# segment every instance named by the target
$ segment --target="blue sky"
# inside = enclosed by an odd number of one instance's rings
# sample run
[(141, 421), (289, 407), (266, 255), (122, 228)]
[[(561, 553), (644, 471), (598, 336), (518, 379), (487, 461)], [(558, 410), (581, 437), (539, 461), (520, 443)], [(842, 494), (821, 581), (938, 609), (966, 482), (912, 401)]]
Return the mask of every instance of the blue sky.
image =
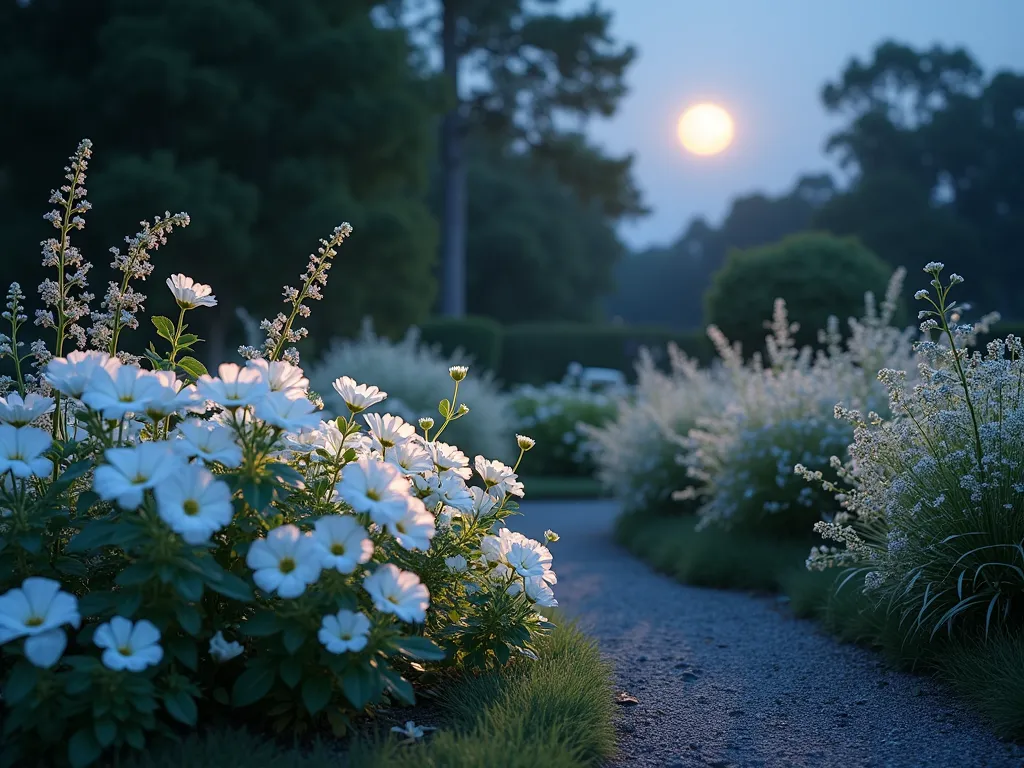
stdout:
[[(820, 88), (828, 80), (836, 78), (852, 55), (867, 59), (875, 44), (888, 37), (920, 47), (936, 43), (965, 46), (985, 69), (1024, 69), (1024, 0), (600, 0), (600, 5), (613, 11), (615, 35), (638, 46), (639, 57), (628, 77), (631, 92), (613, 120), (590, 124), (591, 136), (614, 153), (634, 152), (636, 176), (653, 214), (622, 229), (623, 236), (634, 248), (675, 240), (692, 216), (702, 214), (717, 223), (734, 196), (757, 190), (776, 193), (786, 190), (800, 173), (835, 168), (824, 152), (825, 137), (838, 125), (819, 103)], [(678, 117), (685, 107), (699, 101), (714, 101), (728, 108), (736, 123), (736, 139), (730, 150), (709, 159), (686, 156), (674, 135)], [(569, 0), (563, 8), (584, 7), (590, 0)]]

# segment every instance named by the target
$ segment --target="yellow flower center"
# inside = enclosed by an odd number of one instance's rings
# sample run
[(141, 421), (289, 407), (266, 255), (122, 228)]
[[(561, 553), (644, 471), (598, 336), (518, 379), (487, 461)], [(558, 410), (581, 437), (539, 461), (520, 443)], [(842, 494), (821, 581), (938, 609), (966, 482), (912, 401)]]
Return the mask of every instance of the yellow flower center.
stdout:
[(13, 461), (17, 460), (18, 461), (24, 461), (24, 454), (20, 450), (16, 450), (16, 451), (9, 455), (9, 460)]
[(406, 533), (406, 529), (405, 525), (403, 521), (398, 521), (395, 525), (395, 527), (398, 532), (403, 534)]
[(388, 595), (386, 598), (388, 602), (389, 602), (396, 605), (400, 603), (396, 595)]
[(280, 560), (279, 565), (279, 569), (281, 573), (288, 574), (295, 570), (296, 564), (293, 558), (289, 557), (285, 557)]
[(124, 656), (131, 656), (133, 652), (130, 646), (122, 646), (117, 649), (119, 653)]
[(198, 502), (193, 499), (189, 499), (184, 502), (183, 506), (183, 510), (186, 515), (191, 516), (195, 516), (199, 511), (199, 506)]
[(26, 620), (25, 626), (30, 627), (36, 627), (41, 626), (44, 622), (43, 617), (33, 615)]
[(129, 394), (119, 395), (118, 401), (122, 403), (130, 403), (134, 401), (133, 395)]
[(341, 556), (345, 554), (345, 546), (341, 543), (333, 543), (330, 549), (331, 554), (335, 556)]
[(149, 478), (144, 475), (140, 473), (134, 476), (131, 481), (134, 484), (143, 484), (147, 482)]
[(374, 489), (368, 489), (366, 492), (366, 497), (373, 501), (380, 501), (381, 497), (380, 493)]
[(391, 448), (395, 446), (395, 442), (390, 440), (386, 438), (381, 438), (380, 440), (382, 447), (387, 448)]
[(352, 634), (347, 632), (345, 632), (340, 634), (340, 639), (344, 640), (345, 641), (350, 641), (352, 638)]

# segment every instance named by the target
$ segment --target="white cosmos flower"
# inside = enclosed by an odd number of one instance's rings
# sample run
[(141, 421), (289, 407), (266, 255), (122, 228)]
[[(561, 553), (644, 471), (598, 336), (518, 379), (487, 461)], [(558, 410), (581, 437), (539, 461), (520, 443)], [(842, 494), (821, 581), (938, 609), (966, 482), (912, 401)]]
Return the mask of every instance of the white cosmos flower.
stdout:
[(255, 415), (267, 423), (285, 430), (296, 431), (305, 428), (313, 428), (320, 424), (321, 417), (315, 406), (303, 395), (295, 396), (294, 392), (272, 391), (265, 395), (255, 406)]
[(468, 458), (461, 450), (454, 446), (441, 442), (433, 441), (425, 444), (438, 473), (440, 474), (447, 470), (459, 475), (462, 479), (468, 481), (471, 477), (471, 471)]
[(381, 612), (393, 614), (403, 621), (411, 623), (422, 623), (425, 619), (425, 613), (429, 603), (429, 592), (415, 573), (398, 569), (394, 564), (388, 563), (380, 566), (371, 574), (365, 576), (363, 582), (364, 588), (373, 600), (375, 608)]
[(174, 441), (171, 445), (177, 453), (185, 458), (198, 457), (208, 462), (218, 462), (229, 468), (240, 466), (242, 459), (242, 449), (235, 441), (235, 433), (229, 428), (214, 422), (193, 419), (179, 424), (177, 430), (183, 439)]
[[(463, 479), (452, 471), (447, 471), (439, 476), (432, 474), (423, 476), (428, 492), (424, 499), (425, 504), (432, 509), (441, 504), (448, 506), (461, 512), (470, 512), (473, 508), (473, 495)], [(421, 484), (417, 483), (417, 488)]]
[(321, 550), (321, 566), (325, 569), (334, 569), (345, 575), (354, 572), (358, 565), (368, 562), (374, 552), (374, 547), (365, 530), (354, 517), (347, 515), (332, 515), (317, 520), (314, 525), (313, 540)]
[(503, 495), (507, 494), (520, 497), (524, 496), (524, 486), (517, 480), (517, 476), (512, 468), (498, 461), (490, 461), (479, 455), (474, 458), (474, 465), (477, 473), (483, 481), (486, 489)]
[(558, 603), (554, 596), (554, 594), (547, 581), (541, 577), (530, 577), (525, 580), (525, 588), (527, 597), (538, 606), (549, 608), (557, 607)]
[(259, 370), (252, 368), (244, 368), (232, 363), (222, 363), (218, 368), (218, 378), (206, 374), (200, 377), (197, 383), (199, 393), (205, 398), (225, 408), (234, 408), (251, 405), (260, 401), (269, 390)]
[(295, 525), (287, 524), (270, 531), (265, 538), (256, 539), (251, 545), (246, 558), (247, 565), (254, 570), (253, 578), (257, 585), (266, 592), (275, 593), (284, 598), (294, 598), (302, 594), (308, 585), (315, 583), (321, 572), (321, 559), (320, 548), (309, 534), (303, 534)]
[[(339, 458), (350, 448), (355, 451), (358, 457), (366, 456), (371, 451), (371, 444), (369, 438), (363, 433), (355, 432), (346, 436), (333, 420), (331, 421), (321, 421), (319, 426), (313, 433), (315, 447), (325, 449), (332, 457)], [(319, 457), (314, 456), (314, 460), (323, 460)]]
[(309, 388), (309, 380), (305, 377), (302, 368), (285, 361), (276, 361), (272, 362), (262, 359), (247, 360), (246, 367), (259, 371), (261, 378), (271, 392), (286, 392), (304, 398)]
[(188, 385), (182, 380), (178, 379), (173, 371), (155, 371), (150, 374), (159, 382), (160, 387), (152, 392), (150, 400), (145, 407), (145, 415), (151, 422), (156, 422), (168, 416), (181, 413), (195, 406), (201, 399), (197, 389), (194, 385)]
[(347, 376), (343, 376), (333, 381), (333, 387), (345, 403), (351, 413), (356, 414), (383, 401), (387, 398), (387, 393), (380, 391), (378, 387), (358, 384), (351, 378)]
[(104, 665), (110, 669), (137, 672), (160, 663), (163, 657), (163, 650), (159, 643), (161, 635), (159, 631), (150, 621), (143, 619), (135, 622), (120, 616), (115, 616), (108, 622), (101, 624), (96, 630), (92, 640), (97, 646), (104, 649), (101, 658)]
[(123, 509), (137, 509), (142, 503), (144, 490), (153, 488), (171, 475), (181, 470), (183, 463), (167, 442), (142, 442), (132, 447), (109, 448), (104, 455), (107, 463), (96, 468), (93, 481), (93, 489), (105, 501), (115, 500)]
[(158, 515), (174, 532), (182, 536), (186, 543), (193, 545), (205, 544), (215, 532), (230, 524), (233, 515), (232, 492), (226, 483), (218, 479), (200, 464), (188, 464), (158, 483), (154, 489)]
[(385, 461), (397, 467), (403, 474), (410, 475), (427, 472), (433, 472), (434, 464), (427, 450), (418, 440), (411, 439), (404, 442), (399, 443), (387, 451)]
[(144, 413), (151, 402), (161, 396), (162, 382), (151, 373), (133, 365), (120, 365), (111, 372), (103, 367), (96, 368), (81, 399), (90, 409), (100, 412), (106, 420), (119, 420), (129, 413)]
[(364, 457), (345, 466), (342, 478), (336, 486), (337, 493), (356, 512), (369, 514), (374, 523), (381, 525), (399, 519), (406, 511), (406, 501), (410, 495), (409, 481), (392, 465), (373, 459)]
[(341, 610), (334, 614), (330, 614), (323, 617), (321, 627), (318, 633), (318, 638), (328, 652), (334, 654), (339, 654), (347, 652), (359, 652), (366, 647), (371, 624), (369, 620), (363, 613), (346, 610)]
[(53, 444), (49, 434), (43, 430), (31, 426), (15, 427), (8, 424), (0, 424), (0, 473), (11, 472), (15, 477), (22, 478), (33, 476), (42, 477), (48, 475), (52, 470), (53, 466), (51, 461), (41, 455)]
[[(525, 577), (542, 576), (545, 570), (542, 561), (541, 546), (531, 546), (534, 542), (513, 542), (505, 556), (505, 562), (520, 576)], [(548, 557), (550, 563), (550, 554)]]
[(167, 278), (166, 283), (179, 307), (183, 309), (193, 309), (199, 307), (213, 307), (217, 305), (216, 297), (212, 293), (211, 286), (196, 282), (190, 277), (179, 273)]
[(436, 533), (434, 516), (428, 511), (420, 499), (413, 497), (408, 497), (406, 512), (398, 519), (388, 523), (386, 527), (389, 532), (404, 549), (425, 551), (429, 549), (430, 541)]
[(211, 657), (219, 663), (224, 663), (240, 655), (244, 652), (243, 646), (236, 641), (227, 641), (224, 637), (222, 631), (218, 631), (211, 639), (209, 645), (209, 652)]
[(41, 416), (50, 413), (54, 407), (54, 399), (30, 393), (23, 398), (15, 391), (5, 397), (0, 397), (0, 421), (16, 427), (25, 426)]
[(504, 499), (477, 486), (469, 487), (469, 491), (472, 497), (472, 512), (475, 517), (479, 518), (488, 514)]
[(464, 573), (468, 568), (468, 563), (465, 557), (461, 555), (454, 556), (445, 558), (445, 564), (449, 570), (455, 573)]
[(60, 590), (59, 582), (47, 578), (29, 577), (23, 581), (21, 588), (12, 589), (0, 596), (0, 644), (25, 636), (24, 652), (29, 661), (37, 667), (50, 668), (57, 662), (65, 650), (67, 640), (63, 625), (70, 625), (77, 629), (81, 621), (76, 596)]
[(119, 360), (99, 351), (88, 351), (84, 352), (76, 350), (68, 354), (66, 358), (59, 357), (51, 359), (47, 365), (44, 377), (53, 389), (71, 397), (80, 399), (88, 387), (94, 373), (99, 369), (104, 369), (110, 374), (122, 365)]
[(391, 414), (386, 414), (382, 416), (378, 414), (365, 414), (364, 419), (367, 423), (373, 446), (376, 450), (385, 450), (405, 441), (415, 435), (415, 426), (407, 423), (401, 418)]

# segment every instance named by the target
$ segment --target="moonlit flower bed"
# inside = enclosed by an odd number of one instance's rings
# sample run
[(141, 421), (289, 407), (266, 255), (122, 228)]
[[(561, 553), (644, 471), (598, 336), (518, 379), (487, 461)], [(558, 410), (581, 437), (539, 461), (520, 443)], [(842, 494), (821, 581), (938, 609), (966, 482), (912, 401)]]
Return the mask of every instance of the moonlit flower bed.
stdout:
[[(440, 402), (438, 420), (420, 413), (416, 425), (389, 413), (365, 413), (388, 395), (337, 370), (332, 387), (345, 412), (327, 420), (299, 364), (300, 320), (322, 293), (332, 261), (351, 228), (342, 224), (311, 258), (297, 288), (285, 287), (285, 311), (262, 324), (267, 340), (210, 373), (193, 353), (200, 340), (188, 331), (187, 314), (216, 307), (212, 288), (177, 273), (165, 281), (180, 310), (177, 319), (151, 317), (161, 342), (137, 356), (121, 346), (139, 323), (145, 297), (134, 286), (155, 272), (149, 256), (189, 217), (179, 213), (146, 225), (113, 260), (120, 276), (96, 309), (86, 283), (89, 265), (69, 240), (89, 209), (84, 182), (92, 145), (84, 141), (71, 159), (65, 183), (51, 198), (56, 236), (43, 244), (44, 264), (54, 272), (39, 288), (44, 303), (34, 319), (44, 338), (25, 350), (25, 298), (17, 282), (9, 291), (0, 353), (13, 365), (0, 398), (0, 634), (5, 715), (4, 760), (9, 764), (92, 764), (105, 755), (146, 748), (161, 736), (239, 710), (279, 731), (328, 726), (341, 735), (359, 712), (380, 702), (413, 702), (416, 678), (432, 664), (476, 669), (504, 664), (514, 655), (536, 656), (535, 640), (552, 627), (537, 610), (556, 606), (549, 548), (502, 526), (525, 492), (514, 467), (465, 453), (445, 441), (449, 426), (469, 413), (458, 391), (469, 371), (451, 366), (452, 396)], [(534, 441), (518, 436), (519, 460)]]

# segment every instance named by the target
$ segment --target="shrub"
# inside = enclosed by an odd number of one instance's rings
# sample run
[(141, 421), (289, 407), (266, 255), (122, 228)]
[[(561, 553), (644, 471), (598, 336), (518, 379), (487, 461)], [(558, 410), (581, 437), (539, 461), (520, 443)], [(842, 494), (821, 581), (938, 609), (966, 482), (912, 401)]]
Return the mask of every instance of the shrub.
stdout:
[(825, 233), (803, 233), (788, 237), (772, 245), (730, 252), (722, 268), (715, 274), (705, 297), (705, 316), (708, 324), (718, 327), (731, 341), (740, 343), (745, 354), (763, 351), (765, 320), (771, 313), (775, 300), (781, 298), (786, 302), (791, 320), (799, 325), (795, 332), (795, 341), (798, 347), (816, 343), (818, 329), (824, 328), (830, 316), (849, 317), (859, 315), (865, 291), (880, 295), (893, 271), (882, 260), (854, 239), (834, 237)]
[(180, 309), (178, 320), (151, 318), (162, 342), (138, 358), (121, 348), (146, 299), (135, 286), (154, 269), (148, 258), (187, 217), (182, 213), (147, 224), (114, 259), (120, 282), (112, 282), (100, 307), (90, 313), (86, 264), (69, 240), (88, 212), (84, 184), (91, 145), (84, 141), (71, 159), (66, 183), (50, 200), (59, 208), (47, 216), (58, 235), (43, 243), (44, 265), (58, 273), (42, 284), (37, 324), (54, 335), (52, 349), (39, 342), (26, 355), (17, 339), (27, 319), (18, 283), (9, 290), (1, 352), (15, 364), (0, 406), (0, 641), (3, 645), (4, 765), (84, 765), (144, 748), (180, 728), (220, 719), (230, 707), (277, 731), (326, 727), (342, 733), (359, 712), (382, 701), (411, 703), (418, 674), (435, 661), (472, 669), (503, 665), (515, 651), (532, 656), (538, 638), (552, 627), (536, 611), (554, 605), (549, 550), (500, 526), (524, 491), (512, 468), (477, 456), (478, 487), (469, 488), (470, 462), (457, 448), (436, 441), (466, 412), (457, 402), (462, 369), (453, 372), (455, 395), (431, 440), (397, 417), (365, 415), (366, 431), (355, 416), (384, 396), (374, 388), (339, 380), (348, 415), (324, 422), (292, 345), (306, 335), (294, 321), (309, 314), (308, 301), (319, 299), (337, 248), (352, 230), (342, 224), (311, 258), (297, 288), (285, 288), (286, 312), (263, 324), (268, 336), (261, 346), (242, 348), (245, 366), (225, 362), (212, 377), (191, 354), (198, 341), (184, 322), (188, 312), (217, 305), (209, 287), (177, 274), (166, 281)]
[(467, 362), (478, 367), (483, 371), (494, 372), (498, 371), (501, 358), (503, 329), (501, 325), (493, 319), (482, 317), (455, 318), (439, 317), (430, 319), (419, 324), (420, 338), (425, 345), (439, 347), (442, 354), (450, 358), (461, 359), (465, 357)]
[(640, 352), (636, 367), (637, 381), (634, 398), (620, 401), (616, 418), (601, 428), (583, 427), (582, 431), (593, 443), (600, 481), (623, 505), (625, 511), (683, 510), (686, 506), (671, 499), (673, 491), (687, 485), (687, 471), (679, 459), (686, 436), (700, 416), (723, 407), (728, 398), (729, 381), (714, 371), (702, 370), (674, 344), (666, 347), (671, 369), (667, 374), (656, 366), (653, 355), (645, 349)]
[(815, 526), (825, 538), (842, 544), (813, 549), (809, 563), (813, 567), (843, 565), (859, 569), (866, 592), (896, 614), (908, 641), (922, 634), (926, 639), (940, 631), (987, 634), (997, 627), (1022, 628), (1024, 612), (1018, 597), (1024, 585), (1024, 518), (1019, 514), (1024, 494), (1024, 361), (1019, 337), (989, 342), (985, 353), (968, 350), (964, 342), (976, 329), (958, 322), (961, 310), (950, 301), (950, 289), (963, 280), (954, 273), (947, 284), (940, 281), (941, 264), (931, 263), (924, 268), (932, 277), (931, 288), (915, 295), (929, 307), (921, 313), (925, 333), (939, 332), (943, 345), (931, 340), (918, 344), (920, 383), (908, 388), (905, 370), (882, 370), (893, 413), (888, 419), (846, 410), (841, 413), (856, 429), (848, 464), (834, 460), (844, 482), (840, 485), (823, 480), (818, 474), (800, 467), (802, 473), (828, 490), (838, 491), (843, 510), (833, 521)]
[[(361, 381), (372, 381), (389, 395), (386, 409), (412, 423), (422, 417), (436, 415), (438, 400), (445, 396), (450, 384), (449, 367), (467, 362), (455, 357), (445, 357), (438, 348), (421, 344), (418, 329), (411, 328), (402, 339), (395, 341), (377, 335), (367, 320), (359, 337), (353, 340), (336, 340), (309, 373), (312, 388), (324, 398), (326, 410), (337, 415), (345, 413), (346, 407), (331, 384), (340, 371)], [(492, 375), (486, 372), (463, 381), (459, 391), (464, 403), (473, 411), (473, 418), (454, 422), (449, 427), (445, 437), (463, 448), (468, 455), (508, 456), (514, 417), (508, 397), (501, 393)], [(371, 412), (379, 411), (381, 407), (370, 408)]]
[(676, 331), (672, 329), (561, 323), (535, 323), (509, 326), (505, 328), (500, 376), (505, 382), (540, 385), (561, 379), (570, 364), (575, 363), (588, 367), (610, 368), (630, 374), (641, 349), (648, 348), (661, 364), (668, 364), (663, 352), (668, 343), (673, 343), (697, 359), (706, 359), (711, 350), (702, 334)]

